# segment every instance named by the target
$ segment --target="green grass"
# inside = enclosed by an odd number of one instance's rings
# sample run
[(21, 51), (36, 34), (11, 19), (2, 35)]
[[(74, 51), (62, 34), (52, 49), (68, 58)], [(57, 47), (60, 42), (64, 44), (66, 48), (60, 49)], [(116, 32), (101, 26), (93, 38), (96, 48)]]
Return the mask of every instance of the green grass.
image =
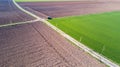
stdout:
[(49, 22), (50, 22), (54, 25), (61, 29), (63, 31), (68, 34), (74, 38), (87, 46), (100, 54), (104, 55), (105, 56), (115, 62), (119, 64), (120, 64), (120, 12), (111, 12), (109, 13), (98, 14), (79, 16), (66, 17), (60, 18), (54, 18), (53, 20), (49, 20)]

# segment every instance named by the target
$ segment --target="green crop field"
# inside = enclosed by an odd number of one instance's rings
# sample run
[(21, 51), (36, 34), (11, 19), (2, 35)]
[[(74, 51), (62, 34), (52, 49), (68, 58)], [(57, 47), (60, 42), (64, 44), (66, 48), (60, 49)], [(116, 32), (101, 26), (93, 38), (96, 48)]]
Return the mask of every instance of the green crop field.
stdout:
[(108, 12), (110, 13), (95, 14), (79, 16), (66, 17), (60, 18), (54, 18), (53, 20), (49, 20), (52, 24), (56, 26), (60, 29), (74, 38), (87, 46), (100, 54), (104, 55), (105, 56), (115, 62), (119, 64), (120, 64), (120, 12)]

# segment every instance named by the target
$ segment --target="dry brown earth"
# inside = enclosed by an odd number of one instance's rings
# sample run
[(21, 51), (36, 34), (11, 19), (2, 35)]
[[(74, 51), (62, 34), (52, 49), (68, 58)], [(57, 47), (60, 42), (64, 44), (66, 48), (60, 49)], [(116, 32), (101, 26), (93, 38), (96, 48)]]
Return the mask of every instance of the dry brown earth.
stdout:
[(99, 13), (108, 12), (115, 11), (119, 11), (120, 9), (120, 1), (97, 1), (99, 2), (95, 1), (81, 1), (83, 2), (79, 1), (75, 1), (73, 2), (36, 2), (32, 3), (34, 2), (30, 3), (19, 3), (21, 6), (25, 7), (29, 8), (28, 7), (40, 13), (41, 15), (41, 13), (47, 15), (45, 16), (60, 17), (68, 16), (79, 15), (92, 14)]
[(20, 10), (13, 4), (12, 0), (0, 0), (0, 25), (5, 24), (14, 23), (19, 22), (28, 21), (34, 19), (34, 18)]
[(105, 67), (105, 65), (101, 63), (97, 60), (82, 50), (74, 46), (68, 41), (63, 37), (52, 29), (47, 26), (46, 25), (46, 24), (39, 22), (35, 22), (37, 23), (28, 24), (13, 26), (6, 27), (0, 28), (0, 63), (0, 67)]

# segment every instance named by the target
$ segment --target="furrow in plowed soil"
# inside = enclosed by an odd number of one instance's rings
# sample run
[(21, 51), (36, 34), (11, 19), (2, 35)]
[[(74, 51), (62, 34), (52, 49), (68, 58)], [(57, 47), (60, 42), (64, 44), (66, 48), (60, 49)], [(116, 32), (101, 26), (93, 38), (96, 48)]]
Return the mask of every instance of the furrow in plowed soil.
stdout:
[(105, 65), (101, 63), (91, 56), (82, 50), (72, 45), (72, 44), (59, 34), (45, 24), (41, 22), (35, 22), (37, 23), (27, 24), (12, 26), (4, 27), (0, 28), (0, 52), (0, 67), (10, 67), (8, 66), (17, 67), (52, 67), (105, 67)]
[(41, 13), (48, 16), (55, 17), (61, 17), (68, 16), (81, 15), (92, 14), (99, 13), (108, 12), (115, 11), (119, 11), (120, 9), (120, 1), (72, 1), (70, 2), (34, 2), (22, 3), (18, 3), (23, 7), (28, 7), (40, 13), (41, 15)]
[(26, 21), (27, 21), (31, 20), (36, 19), (27, 14), (22, 11), (15, 6), (12, 0), (0, 0), (0, 25), (6, 24), (15, 23)]

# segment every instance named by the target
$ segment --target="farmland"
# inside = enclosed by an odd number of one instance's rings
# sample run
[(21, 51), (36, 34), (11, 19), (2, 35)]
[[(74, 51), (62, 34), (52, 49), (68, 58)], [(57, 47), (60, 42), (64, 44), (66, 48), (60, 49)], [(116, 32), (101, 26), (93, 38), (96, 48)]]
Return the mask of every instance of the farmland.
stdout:
[(81, 1), (83, 2), (79, 1), (75, 1), (71, 2), (70, 1), (68, 2), (23, 2), (18, 4), (22, 6), (22, 7), (26, 7), (34, 11), (39, 12), (35, 15), (39, 15), (41, 18), (41, 14), (43, 14), (47, 16), (50, 16), (54, 18), (59, 17), (71, 16), (82, 15), (92, 14), (99, 13), (107, 12), (116, 11), (120, 10), (120, 7), (117, 6), (120, 6), (120, 2), (105, 2), (89, 1)]
[(66, 0), (14, 0), (17, 2), (39, 2), (50, 1), (68, 1)]
[[(0, 0), (0, 60), (0, 67), (106, 67), (106, 65), (110, 66), (112, 65), (107, 64), (107, 61), (103, 62), (100, 60), (101, 58), (98, 60), (92, 56), (82, 49), (76, 46), (64, 37), (60, 35), (61, 33), (54, 30), (51, 26), (47, 25), (46, 24), (48, 16), (54, 17), (53, 18), (53, 20), (49, 20), (52, 24), (56, 26), (62, 30), (66, 33), (70, 35), (74, 38), (87, 46), (91, 48), (95, 51), (101, 54), (118, 63), (119, 63), (119, 47), (117, 47), (119, 42), (119, 22), (118, 18), (120, 14), (118, 12), (120, 9), (120, 2), (114, 1), (66, 1), (50, 0), (15, 0), (19, 3), (15, 4), (14, 0)], [(116, 47), (113, 47), (113, 43), (115, 43), (114, 46)], [(115, 24), (112, 24), (113, 20)], [(21, 8), (18, 6), (19, 4), (21, 7)], [(106, 12), (110, 12), (111, 13), (106, 13)], [(27, 22), (30, 21), (30, 23)], [(40, 2), (43, 1), (45, 2)], [(112, 12), (115, 11), (117, 12)], [(36, 20), (38, 21), (33, 21)], [(115, 67), (117, 66), (116, 64)]]
[(54, 20), (49, 20), (52, 24), (56, 26), (74, 38), (87, 46), (91, 48), (95, 51), (101, 54), (114, 61), (115, 62), (119, 63), (120, 65), (120, 51), (119, 53), (120, 49), (120, 35), (119, 37), (120, 31), (119, 32), (120, 28), (120, 26), (119, 28), (120, 22), (119, 24), (120, 20), (119, 18), (120, 16), (120, 12), (108, 12), (110, 13), (94, 14), (87, 15), (81, 16), (74, 16), (70, 17), (56, 18), (52, 19)]
[[(108, 2), (106, 1), (102, 2), (92, 1), (75, 1), (73, 2), (31, 2), (19, 3), (22, 7), (26, 7), (30, 9), (32, 13), (33, 13), (43, 18), (42, 14), (43, 15), (46, 17), (44, 17), (45, 19), (48, 15), (49, 16), (53, 17), (53, 20), (49, 20), (52, 24), (56, 26), (74, 38), (92, 49), (102, 55), (103, 55), (109, 59), (110, 59), (115, 62), (119, 64), (120, 64), (119, 58), (120, 60), (119, 54), (120, 56), (119, 50), (120, 48), (118, 47), (119, 43), (119, 29), (118, 24), (119, 26), (119, 20), (118, 18), (120, 14), (119, 12), (120, 10), (120, 2), (115, 2), (117, 1), (111, 2), (113, 1)], [(113, 46), (114, 44), (114, 48)]]
[[(33, 21), (37, 19), (33, 17), (27, 13), (23, 10), (20, 10), (17, 5), (12, 1), (14, 0), (0, 0), (0, 25), (1, 23), (0, 28), (0, 67), (81, 67), (89, 67), (87, 66), (94, 67), (106, 67), (106, 65), (97, 60), (93, 57), (81, 49), (78, 48), (72, 45), (72, 43), (67, 40), (57, 32), (39, 20), (40, 21), (35, 22)], [(15, 24), (19, 22), (24, 22), (21, 24)], [(31, 21), (31, 23), (26, 23), (27, 21)], [(27, 7), (23, 7), (21, 8), (25, 8)], [(38, 17), (41, 18), (41, 17), (42, 16)], [(12, 22), (14, 21), (15, 23)], [(34, 11), (33, 9), (32, 11)]]
[[(0, 0), (0, 25), (6, 24), (19, 22), (28, 21), (32, 19), (34, 19), (34, 18), (27, 14), (21, 11), (15, 6), (14, 5), (12, 2), (12, 0), (9, 0), (9, 2), (6, 0)], [(8, 3), (9, 3), (9, 4), (8, 5)]]

